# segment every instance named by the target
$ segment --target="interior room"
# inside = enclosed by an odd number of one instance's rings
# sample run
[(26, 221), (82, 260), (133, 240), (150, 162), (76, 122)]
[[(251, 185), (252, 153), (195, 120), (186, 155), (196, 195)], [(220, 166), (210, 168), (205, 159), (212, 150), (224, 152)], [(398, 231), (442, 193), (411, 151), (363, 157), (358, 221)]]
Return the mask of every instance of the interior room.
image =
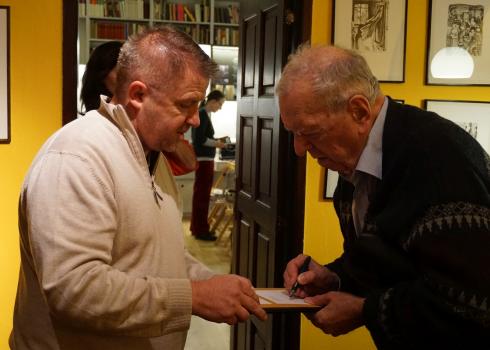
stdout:
[[(64, 22), (70, 1), (54, 0), (0, 0), (0, 9), (8, 7), (8, 21), (0, 19), (9, 26), (0, 28), (8, 39), (7, 59), (0, 62), (6, 69), (0, 76), (6, 83), (8, 94), (0, 88), (0, 93), (6, 96), (0, 128), (0, 160), (4, 168), (0, 185), (0, 221), (2, 225), (3, 243), (0, 247), (0, 275), (4, 281), (0, 290), (0, 348), (7, 348), (12, 322), (20, 265), (18, 222), (18, 202), (21, 185), (31, 162), (46, 139), (65, 124), (73, 110), (79, 108), (66, 94), (66, 85), (77, 86), (77, 80), (69, 80), (64, 72), (77, 71), (79, 80), (92, 48), (107, 40), (124, 40), (129, 29), (123, 26), (130, 22), (130, 31), (138, 30), (138, 25), (152, 25), (169, 22), (187, 31), (218, 64), (221, 74), (208, 88), (222, 90), (226, 98), (222, 109), (211, 116), (217, 138), (229, 136), (229, 143), (238, 146), (244, 140), (238, 112), (249, 106), (242, 103), (253, 88), (256, 76), (240, 76), (242, 59), (256, 56), (245, 51), (240, 60), (243, 18), (239, 12), (244, 1), (208, 0), (209, 6), (233, 7), (239, 17), (239, 24), (229, 17), (218, 20), (219, 10), (199, 25), (189, 23), (196, 15), (196, 11), (179, 19), (151, 8), (151, 12), (129, 20), (110, 20), (102, 13), (87, 12), (92, 0), (75, 1), (79, 20), (71, 26), (84, 29), (71, 30), (69, 41), (78, 42), (78, 56), (66, 58), (64, 44), (68, 38)], [(459, 120), (457, 111), (470, 110), (480, 124), (479, 140), (488, 151), (489, 143), (488, 113), (481, 117), (490, 102), (490, 61), (478, 53), (488, 41), (465, 48), (463, 57), (470, 51), (475, 58), (473, 78), (449, 77), (430, 71), (430, 63), (438, 54), (438, 47), (451, 45), (447, 34), (449, 19), (437, 19), (431, 6), (434, 1), (424, 0), (411, 1), (389, 0), (391, 10), (397, 10), (392, 35), (399, 41), (398, 51), (387, 53), (394, 64), (386, 65), (379, 61), (381, 88), (384, 93), (399, 102), (446, 114), (472, 134), (474, 125), (467, 120)], [(178, 177), (176, 181), (183, 200), (182, 210), (187, 248), (218, 273), (238, 273), (254, 279), (260, 287), (283, 287), (277, 277), (265, 274), (255, 264), (250, 276), (246, 272), (249, 266), (240, 265), (238, 254), (247, 238), (240, 239), (239, 233), (247, 226), (242, 216), (241, 227), (237, 227), (236, 179), (240, 165), (233, 156), (220, 156), (219, 151), (216, 158), (213, 192), (210, 208), (210, 221), (219, 236), (216, 242), (201, 242), (194, 239), (188, 231), (194, 177), (192, 173)], [(297, 234), (288, 249), (289, 259), (294, 256), (291, 252), (304, 252), (320, 262), (330, 262), (341, 254), (343, 241), (332, 199), (336, 174), (327, 172), (309, 154), (303, 163), (295, 164), (294, 172), (305, 176), (293, 183), (288, 200), (299, 207), (300, 223), (293, 228)], [(343, 6), (347, 3), (366, 4), (370, 1), (306, 0), (304, 1), (280, 1), (281, 18), (289, 18), (294, 23), (294, 10), (286, 11), (295, 6), (308, 13), (297, 16), (304, 19), (300, 33), (313, 44), (335, 43), (343, 46), (369, 45), (354, 36), (356, 21), (362, 21), (362, 6), (358, 7), (357, 20)], [(253, 337), (256, 349), (271, 349), (271, 345), (261, 338), (272, 334), (272, 326), (255, 327), (255, 338), (249, 329), (235, 328), (223, 324), (211, 325), (201, 319), (195, 319), (191, 325), (186, 349), (247, 349)], [(376, 349), (367, 329), (363, 327), (339, 338), (327, 335), (317, 328), (303, 315), (297, 315), (299, 324), (290, 323), (299, 336), (288, 344), (283, 343), (276, 348), (308, 350), (327, 349)], [(268, 250), (275, 240), (262, 241), (260, 232), (248, 247), (260, 249), (257, 260), (269, 260)], [(259, 92), (268, 95), (273, 111), (276, 103), (272, 83)], [(280, 41), (268, 36), (261, 49), (272, 47)], [(177, 0), (172, 3), (190, 6), (202, 2), (195, 0)], [(266, 15), (272, 7), (263, 9), (265, 23), (272, 23)], [(485, 15), (490, 9), (489, 1), (475, 1), (485, 5)], [(441, 40), (435, 33), (437, 28), (445, 33)], [(101, 36), (94, 36), (95, 30), (107, 31)], [(161, 2), (157, 0), (143, 0), (152, 4)], [(268, 138), (266, 127), (261, 137)], [(278, 258), (280, 268), (284, 267), (283, 261)], [(489, 31), (487, 17), (484, 30)], [(240, 82), (251, 87), (240, 88)], [(276, 67), (278, 77), (282, 67)]]

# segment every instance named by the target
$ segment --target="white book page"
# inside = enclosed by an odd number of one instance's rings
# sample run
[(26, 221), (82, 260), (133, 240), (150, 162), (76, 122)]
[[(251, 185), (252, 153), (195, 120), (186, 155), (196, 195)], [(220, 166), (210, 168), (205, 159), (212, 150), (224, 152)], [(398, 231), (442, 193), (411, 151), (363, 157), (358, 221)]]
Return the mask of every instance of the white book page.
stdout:
[(312, 305), (307, 303), (303, 299), (295, 297), (290, 297), (286, 289), (272, 289), (270, 290), (256, 290), (256, 293), (259, 297), (261, 304), (270, 304), (271, 302), (277, 304), (305, 305)]

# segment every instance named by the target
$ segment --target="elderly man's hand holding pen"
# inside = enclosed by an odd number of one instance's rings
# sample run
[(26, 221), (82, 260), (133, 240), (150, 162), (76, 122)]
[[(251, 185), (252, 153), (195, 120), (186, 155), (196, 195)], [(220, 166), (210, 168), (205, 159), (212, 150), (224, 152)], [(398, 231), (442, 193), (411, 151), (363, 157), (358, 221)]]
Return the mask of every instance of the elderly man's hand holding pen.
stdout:
[(291, 296), (303, 298), (325, 293), (334, 290), (338, 290), (340, 285), (340, 281), (337, 275), (325, 267), (319, 264), (313, 259), (306, 255), (300, 254), (289, 262), (287, 265), (283, 275), (284, 281), (284, 287), (289, 291)]

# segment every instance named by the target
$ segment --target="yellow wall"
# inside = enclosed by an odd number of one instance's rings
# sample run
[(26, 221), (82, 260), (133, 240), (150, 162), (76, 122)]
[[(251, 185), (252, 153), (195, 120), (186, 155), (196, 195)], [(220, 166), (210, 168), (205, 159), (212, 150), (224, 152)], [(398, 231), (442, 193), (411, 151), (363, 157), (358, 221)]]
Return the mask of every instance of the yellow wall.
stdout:
[[(428, 0), (408, 1), (408, 11), (405, 83), (399, 84), (382, 84), (382, 89), (385, 94), (397, 99), (404, 99), (406, 103), (422, 107), (422, 100), (427, 99), (472, 100), (489, 101), (490, 87), (424, 86), (426, 51), (426, 39), (428, 8)], [(327, 263), (339, 255), (341, 251), (342, 238), (332, 204), (321, 199), (324, 170), (311, 158), (307, 159), (307, 173), (305, 215), (305, 232), (304, 251), (312, 256), (320, 262)], [(301, 350), (329, 349), (342, 350), (360, 349), (367, 350), (375, 348), (365, 327), (347, 335), (335, 338), (324, 334), (313, 326), (307, 319), (303, 317), (301, 328)], [(332, 0), (313, 0), (312, 43), (330, 43), (331, 34), (332, 6)]]
[(1, 233), (0, 256), (0, 276), (1, 280), (0, 297), (0, 349), (6, 349), (12, 322), (12, 315), (18, 278), (19, 260), (19, 251), (17, 221), (17, 201), (22, 180), (35, 154), (46, 138), (61, 125), (62, 57), (62, 0), (0, 0), (0, 5), (10, 6), (11, 97), (11, 144), (0, 144), (0, 162), (1, 166), (0, 185), (0, 221)]

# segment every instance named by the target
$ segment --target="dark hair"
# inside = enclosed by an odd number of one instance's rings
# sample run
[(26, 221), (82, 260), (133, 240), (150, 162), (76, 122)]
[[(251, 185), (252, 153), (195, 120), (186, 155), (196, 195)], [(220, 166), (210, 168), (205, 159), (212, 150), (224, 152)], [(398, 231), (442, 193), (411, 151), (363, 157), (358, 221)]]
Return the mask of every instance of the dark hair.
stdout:
[(212, 100), (216, 100), (218, 101), (226, 97), (225, 96), (220, 90), (213, 90), (208, 94), (206, 98), (206, 102)]
[(82, 108), (86, 112), (98, 108), (100, 104), (100, 94), (105, 95), (112, 98), (112, 94), (105, 85), (104, 81), (107, 76), (116, 65), (120, 50), (123, 44), (118, 41), (111, 41), (102, 44), (96, 47), (91, 54), (86, 66), (86, 69), (83, 75), (82, 82), (81, 96)]
[(225, 96), (220, 90), (213, 90), (207, 95), (206, 100), (201, 102), (199, 107), (201, 108), (205, 106), (207, 102), (211, 101), (209, 100), (214, 100), (218, 101), (226, 97)]
[(146, 83), (159, 87), (172, 89), (173, 83), (182, 79), (182, 74), (190, 69), (206, 78), (212, 78), (217, 73), (217, 65), (193, 40), (189, 35), (169, 25), (148, 28), (141, 32), (131, 36), (123, 46), (118, 61), (118, 70), (116, 95), (121, 98), (130, 83), (135, 80), (141, 80)]

